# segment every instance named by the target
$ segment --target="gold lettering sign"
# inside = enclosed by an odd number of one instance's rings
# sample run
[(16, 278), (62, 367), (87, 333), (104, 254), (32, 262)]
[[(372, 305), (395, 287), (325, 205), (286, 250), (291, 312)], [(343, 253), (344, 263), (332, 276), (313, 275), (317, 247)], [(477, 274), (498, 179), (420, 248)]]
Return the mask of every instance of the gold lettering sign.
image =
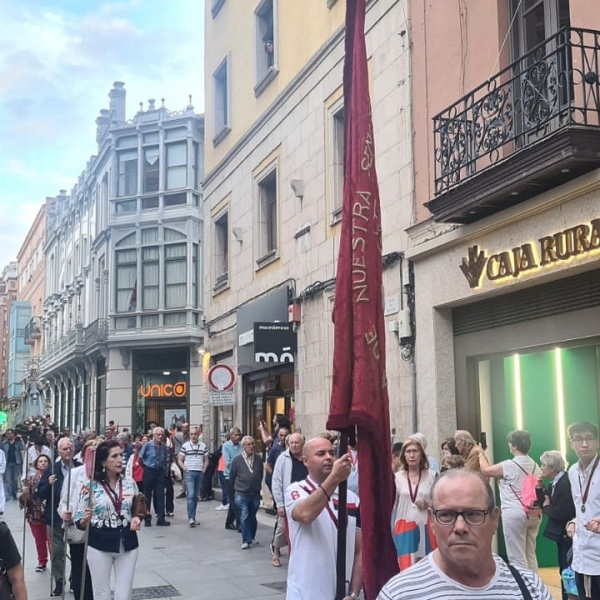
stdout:
[(187, 386), (186, 382), (178, 382), (174, 384), (166, 383), (168, 384), (149, 384), (145, 386), (140, 383), (139, 390), (140, 395), (145, 398), (152, 397), (185, 397), (187, 390)]
[(501, 281), (510, 277), (515, 278), (524, 273), (529, 271), (548, 267), (554, 264), (579, 256), (586, 255), (595, 250), (600, 249), (600, 219), (592, 219), (589, 224), (581, 224), (541, 238), (535, 243), (525, 243), (520, 246), (494, 254), (488, 255), (476, 245), (469, 248), (467, 257), (463, 258), (459, 266), (471, 288), (480, 287), (482, 276), (493, 282)]

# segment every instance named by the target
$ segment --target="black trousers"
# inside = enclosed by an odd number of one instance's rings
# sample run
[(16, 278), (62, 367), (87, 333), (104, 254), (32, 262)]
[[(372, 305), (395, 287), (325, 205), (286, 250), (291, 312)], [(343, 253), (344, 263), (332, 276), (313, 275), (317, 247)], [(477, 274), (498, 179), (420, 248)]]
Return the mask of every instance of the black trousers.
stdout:
[(83, 599), (81, 596), (82, 572), (84, 549), (84, 543), (80, 544), (70, 544), (71, 568), (72, 588), (75, 600), (93, 600), (93, 593), (91, 577), (89, 569), (86, 563), (85, 587)]
[(149, 506), (153, 505), (154, 511), (159, 521), (163, 521), (165, 518), (165, 478), (163, 469), (154, 469), (146, 468), (144, 471), (144, 488), (145, 494), (148, 500)]
[(600, 600), (600, 576), (591, 576), (591, 596), (585, 596), (584, 579), (584, 575), (576, 572), (576, 581), (580, 600)]
[(227, 517), (225, 525), (226, 527), (234, 525), (239, 529), (240, 527), (240, 520), (237, 507), (236, 508), (235, 503), (233, 500), (235, 497), (235, 490), (230, 478), (226, 478), (228, 498), (229, 498)]
[(174, 487), (173, 482), (170, 476), (166, 476), (165, 479), (165, 491), (166, 513), (174, 513)]

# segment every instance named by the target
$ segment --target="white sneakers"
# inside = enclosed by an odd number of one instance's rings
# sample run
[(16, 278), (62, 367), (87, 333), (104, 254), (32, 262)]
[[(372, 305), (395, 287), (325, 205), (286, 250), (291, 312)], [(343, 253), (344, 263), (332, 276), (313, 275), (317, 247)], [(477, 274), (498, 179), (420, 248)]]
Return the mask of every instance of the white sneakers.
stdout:
[(244, 550), (248, 549), (250, 548), (250, 544), (246, 543), (244, 543), (241, 545), (241, 549)]
[(189, 522), (189, 527), (194, 528), (196, 525), (197, 524), (195, 520), (194, 519), (190, 519)]
[(228, 505), (224, 505), (222, 504), (216, 507), (215, 508), (216, 511), (227, 511), (228, 509)]

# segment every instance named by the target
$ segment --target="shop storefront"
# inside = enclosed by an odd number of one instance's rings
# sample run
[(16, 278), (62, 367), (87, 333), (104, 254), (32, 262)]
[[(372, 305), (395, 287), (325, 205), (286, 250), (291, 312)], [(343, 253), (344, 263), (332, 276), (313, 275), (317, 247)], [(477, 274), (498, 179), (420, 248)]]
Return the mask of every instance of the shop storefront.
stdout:
[(150, 423), (156, 423), (167, 428), (180, 425), (189, 419), (189, 350), (185, 348), (166, 348), (156, 351), (137, 351), (133, 353), (133, 390), (134, 404), (133, 425), (134, 431), (146, 431)]
[(237, 314), (237, 368), (241, 381), (243, 429), (256, 437), (258, 446), (261, 444), (258, 429), (260, 422), (265, 421), (270, 430), (274, 414), (284, 414), (293, 423), (295, 419), (295, 373), (294, 364), (297, 348), (296, 333), (293, 323), (288, 322), (289, 291), (287, 287), (282, 287), (240, 308)]
[[(545, 450), (560, 450), (571, 464), (574, 459), (566, 434), (566, 427), (575, 420), (599, 421), (600, 407), (600, 217), (598, 210), (600, 183), (598, 173), (580, 178), (588, 182), (587, 191), (574, 198), (571, 184), (487, 219), (452, 231), (415, 247), (410, 253), (415, 265), (416, 310), (418, 335), (416, 356), (419, 428), (437, 442), (453, 433), (456, 428), (467, 429), (487, 446), (487, 453), (494, 462), (511, 458), (506, 441), (507, 432), (519, 428), (530, 430), (532, 437), (531, 455), (537, 462)], [(554, 566), (556, 548), (540, 534), (537, 547), (540, 566)]]

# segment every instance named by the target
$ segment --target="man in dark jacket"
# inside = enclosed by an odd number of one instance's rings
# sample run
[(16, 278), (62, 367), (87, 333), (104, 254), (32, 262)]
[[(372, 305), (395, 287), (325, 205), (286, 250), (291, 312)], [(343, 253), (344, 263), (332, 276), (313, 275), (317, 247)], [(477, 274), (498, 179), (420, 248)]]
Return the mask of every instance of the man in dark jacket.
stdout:
[(262, 457), (254, 452), (254, 439), (250, 436), (244, 436), (242, 440), (242, 452), (231, 461), (230, 476), (231, 485), (235, 491), (235, 503), (239, 512), (242, 537), (242, 544), (241, 549), (245, 550), (257, 543), (255, 539), (257, 528), (257, 522), (256, 515), (260, 506), (260, 498), (263, 474), (263, 462)]
[(2, 444), (2, 450), (4, 451), (6, 459), (6, 470), (4, 475), (5, 495), (7, 501), (16, 500), (21, 478), (22, 464), (22, 454), (25, 450), (25, 446), (20, 436), (16, 436), (13, 429), (6, 430), (6, 439)]
[(58, 514), (57, 509), (60, 499), (63, 482), (68, 477), (69, 469), (82, 464), (73, 460), (74, 446), (70, 438), (64, 437), (59, 440), (57, 447), (59, 460), (51, 464), (42, 476), (38, 486), (38, 494), (40, 498), (46, 500), (45, 519), (48, 529), (48, 537), (51, 541), (51, 574), (55, 582), (55, 588), (50, 596), (62, 596), (64, 583), (63, 578), (65, 570), (65, 556), (64, 533), (62, 526), (62, 520)]

